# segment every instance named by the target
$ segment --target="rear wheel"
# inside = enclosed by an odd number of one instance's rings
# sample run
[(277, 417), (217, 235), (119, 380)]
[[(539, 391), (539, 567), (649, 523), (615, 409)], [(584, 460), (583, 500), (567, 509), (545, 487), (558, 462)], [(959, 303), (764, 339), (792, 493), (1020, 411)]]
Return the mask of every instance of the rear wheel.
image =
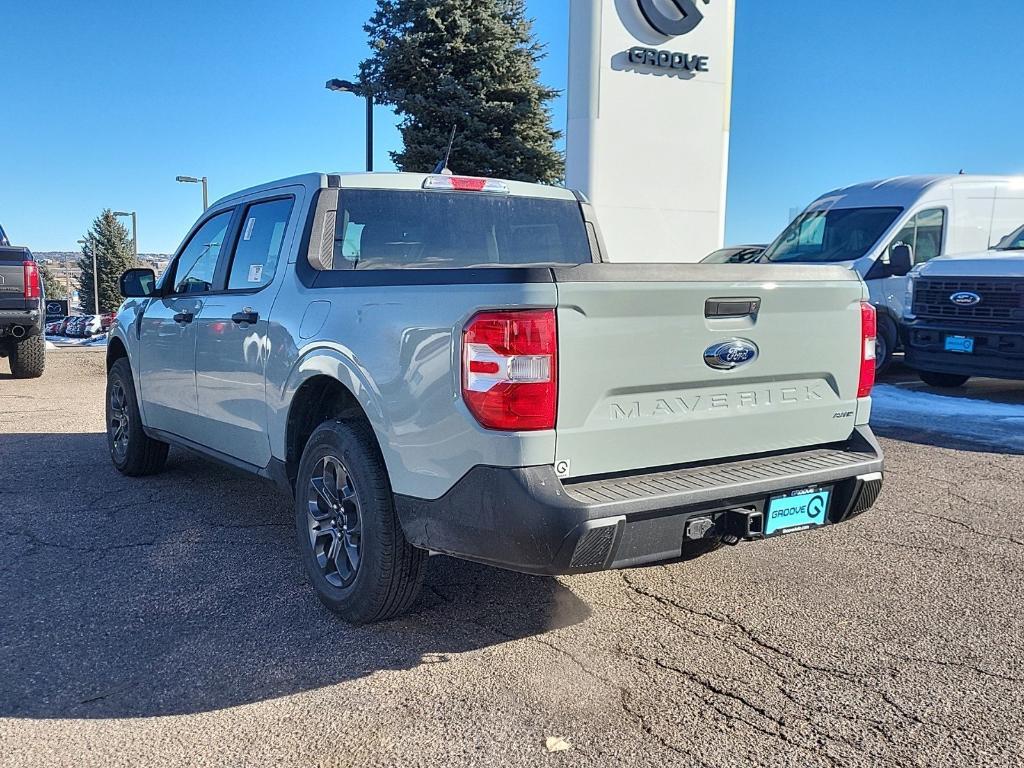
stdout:
[(41, 377), (45, 369), (45, 337), (40, 334), (23, 338), (15, 342), (10, 349), (10, 365), (13, 376), (20, 379)]
[(919, 375), (923, 382), (931, 386), (943, 388), (956, 388), (962, 386), (969, 380), (970, 376), (966, 375), (920, 371)]
[(296, 482), (295, 520), (299, 551), (307, 573), (321, 601), (354, 625), (392, 618), (408, 610), (415, 601), (423, 581), (427, 553), (412, 546), (405, 538), (396, 514), (388, 476), (371, 431), (363, 425), (334, 421), (322, 424), (312, 434), (303, 453)]
[(106, 399), (106, 416), (108, 448), (114, 465), (121, 473), (131, 476), (143, 476), (157, 473), (163, 468), (168, 454), (169, 444), (150, 438), (143, 429), (128, 358), (119, 358), (113, 365), (108, 373)]

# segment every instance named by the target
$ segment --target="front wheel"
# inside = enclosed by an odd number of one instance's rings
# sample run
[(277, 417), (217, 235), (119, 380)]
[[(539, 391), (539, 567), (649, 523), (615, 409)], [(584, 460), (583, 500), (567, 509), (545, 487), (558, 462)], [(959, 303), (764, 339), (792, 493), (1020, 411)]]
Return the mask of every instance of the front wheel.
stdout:
[(320, 425), (311, 436), (303, 452), (296, 481), (295, 520), (299, 551), (306, 571), (322, 603), (355, 625), (392, 618), (410, 609), (422, 586), (427, 553), (412, 546), (405, 537), (396, 514), (388, 475), (371, 431), (363, 425), (333, 421)]
[(969, 380), (970, 376), (966, 375), (920, 371), (919, 375), (923, 382), (933, 387), (946, 388), (956, 388), (964, 385)]
[(43, 375), (45, 368), (45, 339), (42, 333), (17, 340), (12, 346), (10, 353), (10, 365), (13, 376), (18, 379), (37, 378)]
[(121, 473), (131, 476), (143, 476), (157, 473), (163, 468), (168, 454), (169, 444), (150, 438), (144, 431), (136, 397), (129, 359), (120, 357), (108, 371), (106, 398), (106, 417), (108, 446), (113, 463)]

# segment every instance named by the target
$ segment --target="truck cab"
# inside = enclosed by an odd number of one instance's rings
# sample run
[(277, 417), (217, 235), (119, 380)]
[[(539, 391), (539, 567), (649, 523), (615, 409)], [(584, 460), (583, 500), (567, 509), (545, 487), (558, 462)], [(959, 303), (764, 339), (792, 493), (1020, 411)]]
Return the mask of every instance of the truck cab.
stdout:
[[(900, 341), (900, 328), (910, 269), (941, 256), (982, 252), (997, 244), (1024, 223), (1024, 177), (955, 175), (951, 176), (906, 176), (858, 184), (828, 192), (809, 205), (766, 250), (762, 262), (842, 265), (857, 272), (867, 282), (871, 301), (878, 313), (879, 325), (877, 362), (880, 371), (887, 366)], [(894, 257), (898, 245), (910, 246), (910, 264)]]

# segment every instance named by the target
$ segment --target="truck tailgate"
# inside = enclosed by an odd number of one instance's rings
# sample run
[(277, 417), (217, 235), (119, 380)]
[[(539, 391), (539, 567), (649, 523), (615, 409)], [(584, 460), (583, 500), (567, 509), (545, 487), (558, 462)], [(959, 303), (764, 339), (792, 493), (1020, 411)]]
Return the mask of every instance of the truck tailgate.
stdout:
[[(862, 281), (850, 270), (821, 266), (596, 264), (554, 271), (558, 291), (559, 397), (556, 439), (556, 464), (564, 477), (582, 477), (762, 453), (847, 440), (854, 429), (860, 364)], [(756, 357), (728, 371), (711, 366), (704, 357), (714, 346), (741, 339), (741, 349), (756, 348)], [(731, 364), (728, 347), (721, 362), (712, 356), (713, 364)], [(751, 313), (743, 314), (744, 302), (750, 302)]]
[(16, 310), (22, 311), (28, 308), (24, 299), (24, 270), (23, 263), (25, 259), (22, 249), (0, 248), (0, 309)]

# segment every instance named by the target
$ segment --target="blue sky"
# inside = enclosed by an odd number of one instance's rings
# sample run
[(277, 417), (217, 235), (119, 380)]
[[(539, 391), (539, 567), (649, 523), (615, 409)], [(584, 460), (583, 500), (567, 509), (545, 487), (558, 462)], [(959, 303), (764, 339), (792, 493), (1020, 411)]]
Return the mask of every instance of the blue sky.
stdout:
[[(102, 207), (138, 210), (141, 251), (172, 251), (202, 208), (199, 188), (173, 182), (177, 174), (209, 176), (212, 198), (253, 183), (308, 170), (361, 169), (363, 160), (363, 111), (357, 98), (324, 90), (327, 77), (352, 75), (367, 51), (362, 25), (375, 4), (373, 0), (337, 0), (135, 3), (100, 0), (86, 4), (37, 0), (6, 5), (0, 51), (0, 218), (12, 239), (38, 250), (70, 250)], [(880, 176), (930, 172), (1024, 173), (1024, 100), (1020, 96), (1024, 64), (1014, 33), (1024, 27), (1024, 1), (997, 0), (978, 5), (960, 0), (786, 0), (738, 0), (736, 67), (728, 213), (729, 242), (769, 240), (782, 228), (789, 212), (831, 187)], [(565, 89), (568, 0), (527, 0), (539, 38), (550, 46), (542, 78), (556, 88)], [(377, 168), (389, 167), (387, 151), (399, 142), (391, 114), (381, 109), (377, 121)], [(555, 106), (555, 123), (564, 127), (564, 98)]]

